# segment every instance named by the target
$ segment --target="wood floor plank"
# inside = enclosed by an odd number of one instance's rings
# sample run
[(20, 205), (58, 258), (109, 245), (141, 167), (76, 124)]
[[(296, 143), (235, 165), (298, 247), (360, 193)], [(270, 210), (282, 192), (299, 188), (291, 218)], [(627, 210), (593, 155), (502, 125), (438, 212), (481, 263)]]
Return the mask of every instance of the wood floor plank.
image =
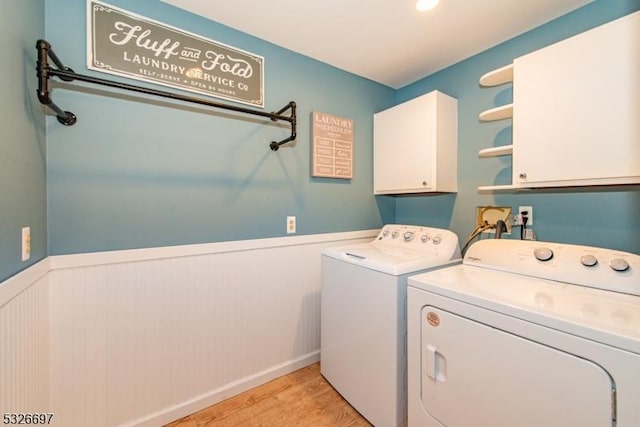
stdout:
[(199, 427), (208, 426), (231, 427), (245, 426), (256, 427), (294, 427), (308, 426), (319, 427), (370, 427), (371, 425), (336, 392), (320, 373), (320, 364), (316, 363), (226, 400), (169, 424), (164, 427)]

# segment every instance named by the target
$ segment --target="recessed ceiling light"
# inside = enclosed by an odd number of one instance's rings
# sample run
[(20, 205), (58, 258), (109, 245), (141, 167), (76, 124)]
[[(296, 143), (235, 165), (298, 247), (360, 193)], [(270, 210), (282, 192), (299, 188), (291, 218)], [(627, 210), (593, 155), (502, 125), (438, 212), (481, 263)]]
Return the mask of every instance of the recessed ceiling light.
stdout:
[(421, 12), (430, 10), (437, 6), (439, 2), (439, 0), (417, 0), (416, 5), (416, 9)]

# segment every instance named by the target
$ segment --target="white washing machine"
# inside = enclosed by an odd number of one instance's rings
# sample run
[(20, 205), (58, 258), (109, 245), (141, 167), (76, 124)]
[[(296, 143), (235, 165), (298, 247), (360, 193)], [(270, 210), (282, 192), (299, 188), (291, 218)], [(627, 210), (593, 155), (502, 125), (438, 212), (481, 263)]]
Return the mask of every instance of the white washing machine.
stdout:
[(461, 265), (410, 277), (408, 281), (408, 426), (469, 427), (639, 427), (640, 421), (640, 256), (614, 250), (563, 244), (513, 240), (482, 240), (471, 246)]
[(344, 247), (328, 248), (322, 253), (321, 328), (321, 373), (350, 404), (374, 425), (384, 427), (406, 425), (406, 287), (408, 275), (461, 262), (457, 235), (448, 230), (406, 225), (386, 225), (372, 242)]

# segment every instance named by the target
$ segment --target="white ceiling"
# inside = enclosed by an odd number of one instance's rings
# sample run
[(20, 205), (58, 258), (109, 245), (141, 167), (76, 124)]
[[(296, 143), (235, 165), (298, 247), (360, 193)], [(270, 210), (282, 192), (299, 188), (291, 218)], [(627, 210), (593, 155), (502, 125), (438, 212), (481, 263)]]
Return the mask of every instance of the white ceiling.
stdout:
[(414, 0), (163, 0), (168, 3), (288, 49), (395, 88), (399, 88), (543, 24), (582, 6), (593, 0), (441, 0), (439, 6), (428, 12), (416, 12)]

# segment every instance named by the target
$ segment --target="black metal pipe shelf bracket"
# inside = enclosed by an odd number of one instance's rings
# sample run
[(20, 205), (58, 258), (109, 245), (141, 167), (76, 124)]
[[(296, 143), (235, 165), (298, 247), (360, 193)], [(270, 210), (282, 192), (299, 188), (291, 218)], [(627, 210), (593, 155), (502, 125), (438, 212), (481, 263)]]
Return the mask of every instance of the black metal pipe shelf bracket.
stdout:
[[(220, 103), (198, 98), (111, 81), (75, 73), (71, 68), (64, 66), (52, 49), (50, 43), (41, 39), (36, 42), (37, 56), (37, 69), (38, 87), (37, 93), (40, 103), (46, 106), (56, 113), (57, 119), (63, 125), (70, 126), (76, 123), (77, 117), (71, 112), (63, 110), (53, 102), (50, 96), (49, 81), (50, 77), (58, 77), (62, 80), (68, 82), (76, 80), (126, 90), (203, 105), (211, 107), (229, 110), (241, 113), (265, 117), (275, 122), (280, 121), (290, 122), (291, 132), (290, 136), (280, 141), (271, 141), (270, 146), (271, 150), (277, 151), (281, 145), (295, 140), (297, 135), (296, 131), (297, 125), (296, 104), (292, 101), (276, 112), (267, 112)], [(49, 65), (49, 58), (53, 63), (55, 67)], [(288, 111), (290, 115), (282, 115)]]

